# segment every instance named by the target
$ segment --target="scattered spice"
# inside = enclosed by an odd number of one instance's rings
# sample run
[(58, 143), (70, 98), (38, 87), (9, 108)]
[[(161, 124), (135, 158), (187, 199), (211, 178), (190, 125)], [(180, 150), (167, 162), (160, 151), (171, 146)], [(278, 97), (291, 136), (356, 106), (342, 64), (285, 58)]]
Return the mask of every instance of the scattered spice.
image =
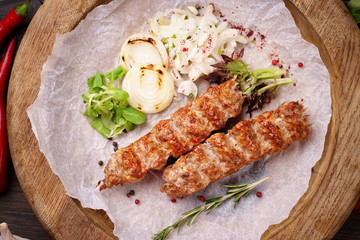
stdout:
[(274, 59), (273, 61), (272, 59), (272, 65), (277, 65), (278, 61)]
[(261, 192), (257, 192), (256, 195), (257, 197), (261, 197), (262, 195), (262, 193)]
[(303, 67), (303, 63), (301, 62), (299, 62), (298, 65), (299, 67)]
[[(236, 29), (240, 31), (240, 33), (242, 36), (246, 36), (249, 40), (251, 42), (256, 45), (259, 49), (263, 49), (266, 43), (266, 36), (257, 31), (253, 31), (255, 30), (245, 28), (241, 25), (231, 22), (229, 22), (229, 24), (232, 29)], [(250, 38), (251, 38), (253, 39), (250, 40)]]
[(98, 165), (103, 166), (103, 161), (99, 161), (98, 164)]
[(172, 197), (171, 200), (172, 203), (176, 203), (176, 198)]
[(199, 199), (200, 201), (204, 202), (205, 201), (205, 197), (204, 196), (200, 196)]
[(135, 204), (138, 204), (136, 205), (140, 204), (140, 200), (136, 199), (135, 202)]
[(238, 179), (234, 178), (230, 180), (229, 183), (230, 184), (235, 185), (237, 182), (237, 180)]
[(254, 31), (250, 29), (246, 36), (249, 38), (250, 37), (254, 34)]
[(131, 190), (125, 195), (129, 198), (134, 195), (135, 195), (135, 191), (133, 190)]
[(116, 152), (118, 149), (118, 143), (117, 142), (113, 142), (113, 144), (112, 144), (114, 148), (114, 152)]

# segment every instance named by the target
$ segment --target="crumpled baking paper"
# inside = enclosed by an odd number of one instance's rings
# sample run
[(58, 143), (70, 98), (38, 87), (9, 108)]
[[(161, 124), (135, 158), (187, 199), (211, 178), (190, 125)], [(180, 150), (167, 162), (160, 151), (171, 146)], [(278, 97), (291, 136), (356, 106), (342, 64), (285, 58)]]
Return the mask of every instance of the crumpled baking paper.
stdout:
[[(276, 98), (262, 110), (255, 112), (254, 116), (266, 110), (274, 109), (284, 101), (299, 100), (303, 99), (312, 124), (312, 132), (306, 141), (296, 142), (287, 149), (250, 166), (246, 166), (236, 174), (211, 185), (192, 197), (177, 200), (175, 204), (159, 190), (163, 182), (160, 171), (152, 171), (139, 183), (115, 187), (100, 192), (96, 186), (104, 176), (103, 169), (114, 150), (112, 145), (115, 140), (120, 147), (124, 147), (144, 135), (161, 119), (168, 118), (171, 113), (186, 103), (185, 97), (178, 96), (167, 110), (159, 114), (149, 115), (146, 124), (139, 126), (132, 132), (124, 134), (111, 140), (105, 139), (90, 126), (82, 113), (86, 107), (81, 97), (87, 90), (87, 78), (98, 72), (106, 72), (115, 68), (123, 41), (129, 36), (147, 29), (146, 22), (160, 10), (167, 14), (175, 7), (182, 8), (190, 4), (194, 5), (207, 6), (211, 1), (146, 1), (138, 0), (128, 1), (114, 0), (108, 4), (97, 7), (71, 32), (57, 37), (52, 53), (43, 67), (40, 92), (35, 102), (27, 110), (35, 134), (39, 142), (40, 149), (46, 157), (54, 173), (59, 176), (69, 196), (80, 200), (83, 207), (105, 210), (115, 226), (114, 234), (121, 239), (149, 239), (156, 233), (180, 218), (182, 213), (200, 204), (198, 197), (202, 195), (209, 197), (224, 195), (227, 190), (220, 186), (234, 178), (241, 182), (255, 181), (266, 176), (272, 177), (259, 186), (234, 209), (230, 200), (209, 215), (201, 214), (191, 227), (183, 226), (179, 234), (175, 230), (170, 234), (169, 239), (259, 239), (269, 225), (278, 223), (287, 217), (290, 211), (307, 189), (311, 173), (311, 169), (321, 156), (328, 125), (331, 115), (330, 81), (328, 72), (321, 59), (317, 47), (303, 40), (290, 13), (281, 0), (256, 0), (216, 1), (215, 7), (221, 10), (222, 18), (242, 30), (243, 36), (248, 36), (249, 42), (245, 48), (244, 61), (254, 68), (272, 67), (271, 61), (278, 58), (294, 81), (296, 86), (285, 86), (278, 89)], [(125, 195), (130, 190), (135, 190), (135, 195), (129, 198)], [(262, 198), (255, 197), (256, 190), (262, 192)], [(134, 202), (135, 198), (141, 201), (137, 206)], [(104, 161), (105, 165), (99, 166), (98, 161)], [(305, 65), (301, 68), (297, 66), (299, 62)], [(249, 117), (243, 114), (242, 118)]]

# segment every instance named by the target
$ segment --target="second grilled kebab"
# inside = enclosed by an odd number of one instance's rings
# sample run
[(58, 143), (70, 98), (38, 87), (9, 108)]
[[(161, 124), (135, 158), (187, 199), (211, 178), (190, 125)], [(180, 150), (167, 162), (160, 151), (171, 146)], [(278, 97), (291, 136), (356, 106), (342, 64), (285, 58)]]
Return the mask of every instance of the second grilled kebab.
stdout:
[(178, 159), (175, 163), (164, 170), (163, 179), (168, 182), (161, 189), (162, 192), (166, 192), (169, 197), (187, 197), (203, 189), (209, 184), (219, 180), (236, 172), (244, 165), (261, 159), (268, 155), (281, 151), (289, 146), (292, 142), (306, 138), (310, 132), (311, 126), (308, 122), (303, 105), (297, 102), (290, 102), (282, 104), (277, 110), (266, 112), (253, 119), (241, 121), (225, 134), (223, 133), (216, 133), (206, 140), (206, 142), (196, 147), (189, 153)]

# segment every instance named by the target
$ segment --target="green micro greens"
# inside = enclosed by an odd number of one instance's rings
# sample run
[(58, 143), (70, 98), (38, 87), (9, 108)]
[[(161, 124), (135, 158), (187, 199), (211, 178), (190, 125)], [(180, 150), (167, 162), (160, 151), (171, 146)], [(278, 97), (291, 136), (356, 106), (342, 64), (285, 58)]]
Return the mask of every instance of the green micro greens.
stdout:
[(247, 112), (250, 113), (257, 109), (261, 109), (264, 103), (271, 99), (274, 95), (276, 88), (281, 85), (288, 85), (293, 84), (293, 80), (290, 78), (285, 78), (286, 72), (279, 69), (268, 68), (249, 70), (248, 65), (243, 62), (239, 59), (233, 59), (223, 55), (224, 63), (219, 63), (212, 66), (218, 68), (218, 70), (208, 75), (205, 79), (212, 83), (220, 83), (225, 81), (232, 76), (237, 76), (237, 80), (239, 83), (239, 88), (245, 96), (249, 105)]
[(293, 80), (290, 78), (282, 78), (282, 74), (283, 76), (287, 72), (277, 69), (268, 68), (264, 69), (260, 69), (248, 70), (248, 65), (237, 59), (232, 62), (229, 62), (225, 67), (234, 75), (238, 75), (239, 83), (241, 91), (246, 95), (250, 96), (259, 95), (263, 94), (266, 90), (275, 91), (276, 87), (280, 85), (286, 85), (293, 84)]
[[(136, 124), (143, 124), (146, 120), (145, 114), (129, 106), (127, 100), (129, 96), (127, 92), (120, 89), (120, 80), (126, 73), (124, 66), (119, 66), (118, 68), (105, 74), (97, 73), (93, 76), (89, 78), (87, 83), (89, 88), (88, 92), (82, 95), (84, 102), (87, 103), (87, 107), (83, 114), (88, 120), (91, 126), (106, 138), (110, 138), (120, 134), (125, 130), (130, 131), (134, 129)], [(106, 82), (106, 77), (110, 81)]]
[(187, 220), (187, 226), (191, 226), (198, 215), (202, 213), (207, 211), (207, 214), (211, 213), (215, 209), (223, 203), (230, 198), (234, 197), (234, 209), (242, 197), (246, 196), (249, 193), (258, 185), (268, 179), (269, 177), (263, 179), (253, 183), (248, 183), (236, 185), (222, 185), (228, 189), (225, 196), (216, 197), (205, 200), (205, 205), (201, 205), (193, 209), (182, 214), (182, 217), (173, 224), (165, 228), (153, 236), (152, 240), (164, 240), (170, 233), (173, 229), (178, 228), (178, 234), (181, 227)]

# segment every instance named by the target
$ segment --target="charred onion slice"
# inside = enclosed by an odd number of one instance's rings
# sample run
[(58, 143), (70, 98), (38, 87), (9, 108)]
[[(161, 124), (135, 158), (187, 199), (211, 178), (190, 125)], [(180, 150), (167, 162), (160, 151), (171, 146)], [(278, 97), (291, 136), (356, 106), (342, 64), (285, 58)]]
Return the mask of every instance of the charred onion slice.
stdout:
[(150, 34), (138, 33), (140, 34), (135, 34), (131, 36), (126, 40), (121, 49), (120, 56), (120, 62), (128, 71), (132, 67), (136, 65), (145, 64), (149, 64), (149, 63), (162, 65), (165, 69), (168, 67), (168, 58), (167, 53), (165, 47), (161, 41), (157, 38)]
[(136, 65), (131, 68), (126, 75), (123, 81), (122, 85), (122, 89), (129, 93), (128, 103), (134, 108), (142, 112), (147, 113), (156, 113), (161, 111), (168, 107), (172, 101), (174, 94), (174, 83), (170, 75), (166, 69), (162, 65), (154, 64), (145, 64), (141, 65)]

